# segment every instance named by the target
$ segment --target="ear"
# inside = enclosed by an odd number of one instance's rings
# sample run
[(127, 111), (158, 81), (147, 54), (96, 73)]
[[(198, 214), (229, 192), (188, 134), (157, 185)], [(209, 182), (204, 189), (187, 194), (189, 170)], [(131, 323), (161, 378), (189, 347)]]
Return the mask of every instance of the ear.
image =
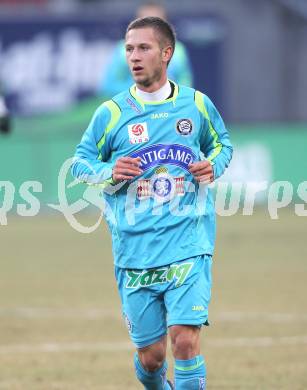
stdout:
[(173, 50), (171, 46), (167, 46), (163, 48), (162, 53), (162, 60), (165, 62), (169, 62), (171, 59), (173, 54)]

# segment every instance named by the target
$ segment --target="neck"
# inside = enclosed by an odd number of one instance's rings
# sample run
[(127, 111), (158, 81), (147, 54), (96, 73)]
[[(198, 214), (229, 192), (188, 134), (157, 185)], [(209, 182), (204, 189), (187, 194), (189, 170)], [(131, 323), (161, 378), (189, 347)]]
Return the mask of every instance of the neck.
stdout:
[(165, 84), (160, 87), (159, 89), (152, 92), (145, 91), (138, 88), (140, 87), (136, 86), (136, 93), (143, 101), (148, 102), (162, 101), (166, 99), (171, 95), (172, 89), (169, 81), (167, 79), (165, 83)]
[(158, 90), (166, 84), (168, 80), (167, 79), (167, 75), (165, 74), (160, 80), (156, 81), (149, 86), (139, 85), (141, 84), (136, 83), (137, 89), (141, 90), (141, 91), (150, 93), (154, 92)]

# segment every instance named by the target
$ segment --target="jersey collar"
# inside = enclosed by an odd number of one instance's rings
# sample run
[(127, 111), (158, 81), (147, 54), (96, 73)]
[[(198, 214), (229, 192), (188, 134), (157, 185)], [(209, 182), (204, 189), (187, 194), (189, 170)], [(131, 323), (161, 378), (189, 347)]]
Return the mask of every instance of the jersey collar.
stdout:
[(135, 83), (134, 86), (133, 84), (129, 91), (132, 96), (142, 107), (144, 109), (146, 105), (157, 105), (172, 102), (173, 102), (174, 105), (177, 98), (179, 90), (179, 88), (177, 84), (171, 80), (169, 80), (174, 86), (174, 91), (172, 97), (166, 99), (161, 101), (145, 101), (139, 97), (136, 93), (136, 87)]

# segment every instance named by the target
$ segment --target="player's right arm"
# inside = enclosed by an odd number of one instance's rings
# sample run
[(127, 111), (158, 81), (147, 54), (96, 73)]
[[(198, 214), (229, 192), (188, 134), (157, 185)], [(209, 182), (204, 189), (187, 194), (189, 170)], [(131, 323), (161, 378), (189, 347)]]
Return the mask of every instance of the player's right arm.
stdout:
[(139, 157), (135, 158), (127, 157), (122, 157), (118, 159), (117, 160), (114, 166), (113, 171), (112, 177), (114, 182), (117, 183), (124, 180), (130, 180), (137, 176), (138, 176), (142, 174), (142, 170), (140, 168), (141, 162), (141, 158)]
[(119, 107), (112, 101), (108, 101), (97, 109), (76, 150), (71, 170), (73, 176), (83, 182), (94, 185), (112, 185), (124, 180), (132, 179), (136, 176), (141, 174), (140, 165), (140, 158), (120, 157), (114, 162), (112, 158), (112, 150), (111, 143), (112, 131), (119, 119), (121, 114)]
[(71, 170), (73, 176), (83, 182), (90, 184), (101, 184), (105, 182), (111, 184), (112, 184), (112, 175), (113, 165), (111, 161), (112, 150), (110, 145), (110, 133), (112, 129), (110, 127), (111, 122), (119, 119), (120, 115), (120, 111), (115, 109), (112, 113), (112, 105), (111, 107), (107, 104), (103, 104), (95, 112), (88, 127), (85, 132), (78, 146), (77, 146)]

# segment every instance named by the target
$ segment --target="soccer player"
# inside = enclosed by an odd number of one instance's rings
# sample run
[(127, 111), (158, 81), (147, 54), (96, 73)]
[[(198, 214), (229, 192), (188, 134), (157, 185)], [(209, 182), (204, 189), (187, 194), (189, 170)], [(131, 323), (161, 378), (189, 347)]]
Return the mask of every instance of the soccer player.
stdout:
[[(133, 79), (126, 61), (125, 40), (120, 40), (116, 45), (112, 56), (100, 81), (98, 87), (98, 95), (110, 98), (117, 94), (130, 87), (133, 82)], [(176, 41), (176, 48), (170, 65), (168, 71), (169, 78), (180, 84), (192, 87), (193, 79), (190, 61), (185, 47), (182, 42)], [(153, 2), (149, 2), (141, 5), (137, 10), (136, 17), (141, 18), (149, 16), (155, 16), (167, 20), (166, 9), (161, 5)]]
[[(231, 160), (232, 150), (228, 134), (221, 117), (210, 99), (199, 91), (171, 82), (167, 76), (167, 68), (175, 49), (175, 34), (169, 23), (156, 16), (133, 20), (128, 26), (125, 39), (126, 58), (135, 82), (131, 87), (100, 106), (95, 113), (77, 149), (72, 169), (73, 176), (83, 181), (101, 186), (106, 204), (105, 216), (111, 232), (116, 276), (124, 316), (130, 336), (136, 347), (134, 360), (136, 376), (147, 390), (169, 389), (184, 390), (206, 389), (206, 372), (204, 359), (200, 352), (200, 334), (202, 325), (208, 325), (208, 308), (211, 292), (211, 268), (215, 237), (215, 215), (212, 198), (208, 184), (221, 176)], [(168, 332), (170, 336), (172, 351), (175, 360), (174, 385), (166, 379), (167, 370), (166, 353)]]

